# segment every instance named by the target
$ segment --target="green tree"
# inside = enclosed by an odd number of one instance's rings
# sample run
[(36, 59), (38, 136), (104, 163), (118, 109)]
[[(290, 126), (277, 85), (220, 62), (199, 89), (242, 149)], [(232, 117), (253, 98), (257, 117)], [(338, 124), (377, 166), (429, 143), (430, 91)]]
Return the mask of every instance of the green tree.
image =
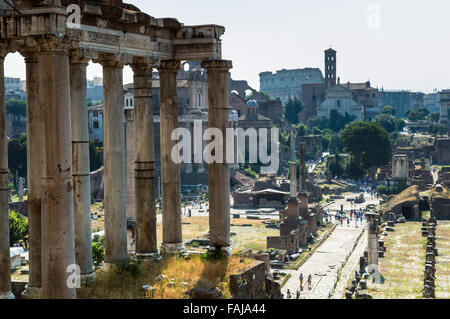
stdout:
[(18, 117), (23, 116), (21, 117), (26, 117), (26, 101), (24, 100), (20, 100), (14, 99), (6, 102), (6, 110), (7, 114), (11, 114), (16, 116)]
[(356, 121), (346, 126), (341, 135), (341, 137), (345, 150), (350, 154), (355, 165), (359, 165), (364, 171), (374, 167), (378, 167), (386, 165), (392, 159), (392, 146), (388, 134), (384, 128), (378, 124), (373, 122)]
[(438, 123), (440, 119), (440, 112), (434, 112), (429, 115), (430, 120), (434, 123)]
[(315, 135), (322, 135), (323, 133), (323, 131), (319, 128), (315, 126), (315, 127), (312, 128), (312, 134)]
[(23, 134), (20, 139), (11, 139), (8, 143), (8, 163), (11, 173), (15, 174), (16, 171), (18, 171), (19, 176), (26, 178), (27, 176), (27, 139), (25, 134)]
[(307, 122), (308, 127), (316, 127), (322, 130), (326, 129), (328, 124), (328, 120), (326, 117), (322, 116), (323, 117), (313, 117), (308, 119)]
[(341, 158), (339, 153), (337, 151), (334, 155), (334, 156), (330, 161), (328, 166), (328, 170), (333, 174), (333, 176), (341, 177), (343, 175), (344, 171), (344, 170)]
[(297, 138), (298, 136), (302, 137), (306, 136), (307, 132), (308, 129), (307, 129), (306, 125), (302, 124), (298, 124), (296, 127), (296, 134)]
[(271, 96), (266, 92), (262, 90), (260, 90), (259, 93), (260, 94), (266, 97), (268, 100), (272, 100)]
[(391, 115), (386, 113), (383, 113), (375, 118), (373, 121), (379, 124), (389, 133), (393, 132), (397, 130), (396, 123), (394, 116)]
[(346, 112), (344, 116), (340, 114), (337, 110), (331, 110), (330, 112), (330, 116), (328, 120), (328, 124), (327, 127), (331, 129), (333, 131), (337, 133), (341, 131), (347, 124), (352, 122), (357, 119), (356, 118), (355, 116), (350, 115)]
[(329, 152), (332, 153), (341, 153), (343, 150), (344, 146), (340, 137), (338, 134), (333, 134), (330, 140), (329, 145)]
[(387, 105), (388, 106), (384, 106), (383, 109), (382, 113), (385, 114), (386, 114), (394, 116), (396, 115), (396, 111), (394, 107), (393, 106)]
[(102, 161), (101, 157), (101, 153), (97, 151), (97, 148), (102, 147), (101, 143), (93, 142), (95, 141), (90, 141), (89, 146), (90, 163), (90, 167), (91, 171), (95, 171), (99, 169), (101, 167)]
[(442, 136), (448, 133), (448, 126), (443, 124), (431, 124), (428, 128), (428, 132), (435, 136), (439, 135)]
[(10, 239), (10, 243), (16, 243), (27, 238), (28, 234), (28, 223), (26, 218), (20, 214), (13, 211), (9, 211), (9, 223)]
[(395, 118), (396, 131), (397, 130), (399, 132), (403, 131), (404, 127), (406, 126), (406, 122), (402, 119), (398, 118)]
[(292, 124), (298, 124), (299, 120), (298, 116), (301, 111), (302, 111), (304, 107), (302, 102), (296, 97), (293, 99), (289, 99), (287, 103), (286, 103), (284, 116), (287, 121)]
[(420, 109), (408, 110), (405, 114), (409, 121), (417, 121), (424, 120), (429, 114), (430, 113), (428, 109), (424, 108), (418, 108)]
[(360, 163), (353, 158), (352, 157), (350, 161), (348, 164), (345, 169), (345, 172), (348, 177), (355, 179), (363, 177), (365, 174), (365, 172)]

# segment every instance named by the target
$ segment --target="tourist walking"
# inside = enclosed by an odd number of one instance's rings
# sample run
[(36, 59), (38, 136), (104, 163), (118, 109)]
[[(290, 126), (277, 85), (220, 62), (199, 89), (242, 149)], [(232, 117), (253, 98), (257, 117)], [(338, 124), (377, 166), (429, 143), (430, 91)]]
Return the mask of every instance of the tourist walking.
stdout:
[(312, 288), (312, 276), (310, 273), (307, 280), (308, 285), (308, 289), (311, 290)]
[(303, 279), (304, 281), (303, 275), (304, 274), (300, 273), (299, 278), (300, 286), (300, 290), (303, 290)]
[(288, 288), (286, 298), (289, 299), (293, 298), (292, 297), (290, 290)]

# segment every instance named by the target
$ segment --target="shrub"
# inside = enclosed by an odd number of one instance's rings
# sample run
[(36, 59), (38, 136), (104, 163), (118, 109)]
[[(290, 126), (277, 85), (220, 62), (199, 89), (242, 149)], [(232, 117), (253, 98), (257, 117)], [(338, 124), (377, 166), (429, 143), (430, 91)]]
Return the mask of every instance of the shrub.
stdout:
[(254, 172), (250, 167), (245, 169), (245, 173), (246, 175), (256, 179), (258, 176), (256, 172)]
[(116, 272), (122, 279), (128, 275), (134, 277), (132, 278), (136, 278), (142, 275), (142, 270), (140, 266), (140, 262), (136, 259), (125, 259), (120, 261), (114, 266), (115, 273)]
[(13, 211), (9, 211), (9, 221), (10, 239), (10, 243), (15, 243), (26, 239), (28, 235), (28, 222), (26, 218), (20, 214)]
[(98, 268), (99, 267), (101, 266), (103, 261), (104, 261), (105, 252), (104, 243), (104, 236), (95, 235), (93, 239), (92, 248), (93, 256), (93, 260), (94, 266)]

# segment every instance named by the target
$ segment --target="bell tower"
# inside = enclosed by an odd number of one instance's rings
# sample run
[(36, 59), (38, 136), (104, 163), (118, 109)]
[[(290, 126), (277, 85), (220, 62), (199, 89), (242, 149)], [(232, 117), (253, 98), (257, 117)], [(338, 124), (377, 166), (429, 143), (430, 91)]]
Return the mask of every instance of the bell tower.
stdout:
[(336, 86), (336, 51), (331, 48), (325, 51), (325, 88)]

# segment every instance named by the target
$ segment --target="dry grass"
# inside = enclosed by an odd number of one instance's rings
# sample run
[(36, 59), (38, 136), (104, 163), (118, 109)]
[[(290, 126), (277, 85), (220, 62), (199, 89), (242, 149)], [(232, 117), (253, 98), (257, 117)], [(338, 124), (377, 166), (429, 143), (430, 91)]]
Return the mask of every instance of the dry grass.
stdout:
[(436, 258), (436, 278), (435, 282), (436, 286), (436, 297), (450, 299), (450, 221), (439, 221), (436, 231), (437, 238), (436, 239), (436, 243), (438, 250), (439, 255)]
[[(262, 220), (237, 219), (231, 218), (231, 224), (236, 225), (251, 224), (253, 227), (232, 226), (230, 231), (236, 233), (236, 235), (231, 237), (233, 251), (245, 250), (250, 249), (257, 251), (258, 250), (266, 250), (266, 238), (269, 236), (279, 236), (279, 230), (276, 229), (266, 228)], [(182, 232), (184, 241), (197, 238), (205, 238), (209, 230), (209, 220), (208, 216), (195, 216), (190, 218), (183, 218)], [(162, 239), (162, 225), (160, 222), (157, 227), (157, 234), (158, 246), (160, 246)]]
[(368, 288), (368, 292), (373, 295), (375, 299), (403, 299), (422, 298), (423, 280), (426, 249), (426, 238), (421, 236), (421, 223), (413, 222), (402, 224), (397, 224), (395, 228), (395, 232), (390, 232), (385, 239), (385, 245), (387, 248), (384, 258), (379, 259), (379, 266), (380, 272), (385, 282), (381, 284), (377, 284), (369, 282)]
[(403, 203), (410, 202), (416, 202), (418, 203), (420, 199), (419, 190), (418, 186), (416, 185), (415, 185), (408, 188), (399, 194), (395, 196), (382, 206), (382, 208), (383, 212), (387, 212), (390, 211), (396, 206)]
[[(77, 295), (79, 299), (142, 299), (146, 298), (141, 288), (144, 285), (149, 285), (156, 288), (153, 299), (181, 299), (188, 298), (186, 292), (195, 287), (207, 288), (218, 287), (222, 290), (224, 298), (231, 298), (228, 286), (228, 279), (231, 274), (235, 274), (243, 271), (251, 267), (256, 261), (249, 259), (245, 259), (235, 256), (217, 261), (204, 261), (198, 256), (190, 259), (174, 258), (169, 258), (159, 262), (155, 261), (151, 262), (142, 263), (139, 267), (141, 274), (137, 276), (127, 275), (122, 277), (114, 268), (106, 272), (102, 271), (97, 272), (97, 281), (90, 287), (82, 288), (77, 291)], [(156, 278), (161, 274), (166, 275), (169, 279), (175, 283), (175, 287), (169, 289), (167, 281), (156, 282)], [(181, 284), (186, 282), (187, 286)]]

